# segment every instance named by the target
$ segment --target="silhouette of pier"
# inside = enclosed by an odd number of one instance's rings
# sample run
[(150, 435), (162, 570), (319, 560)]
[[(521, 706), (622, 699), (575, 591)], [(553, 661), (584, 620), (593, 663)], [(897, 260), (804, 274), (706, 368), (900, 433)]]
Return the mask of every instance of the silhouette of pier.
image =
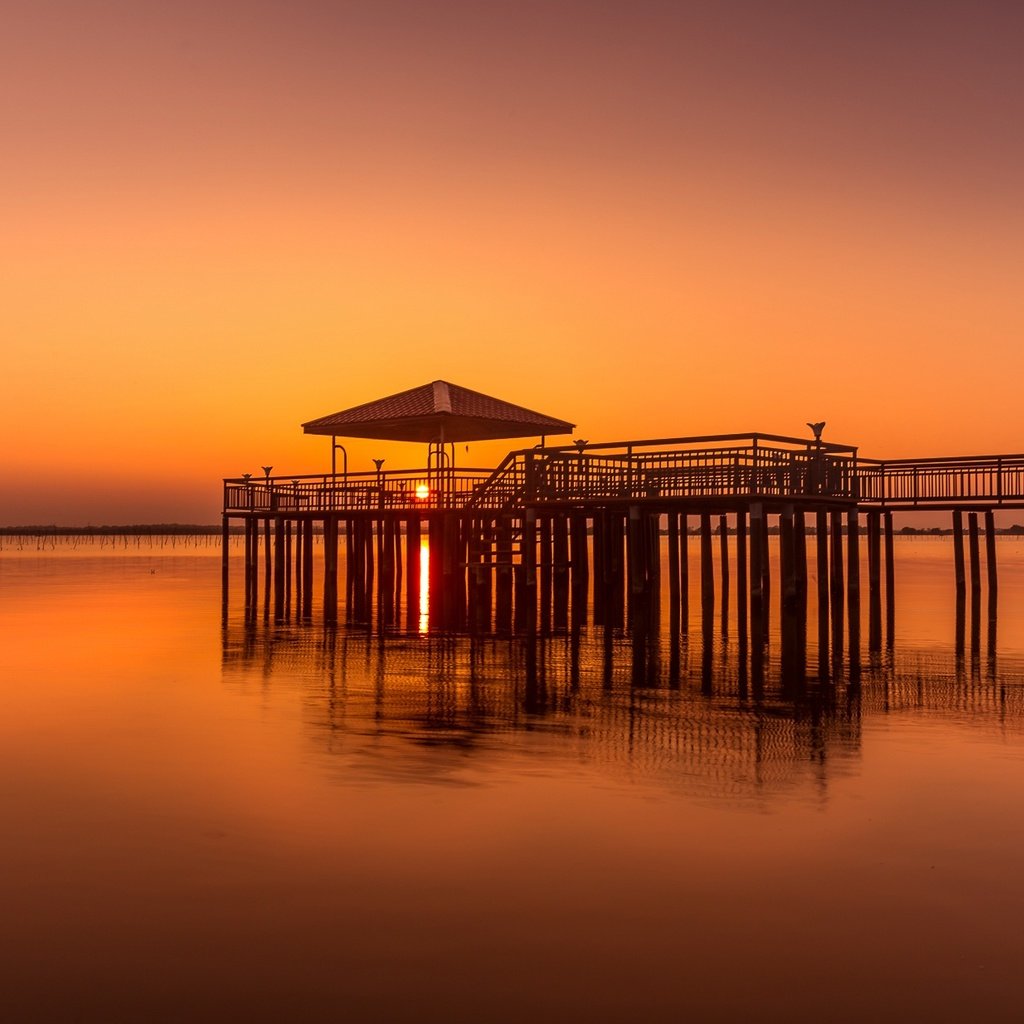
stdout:
[[(768, 636), (772, 587), (778, 587), (783, 674), (800, 676), (806, 669), (808, 604), (816, 603), (818, 675), (858, 668), (861, 646), (861, 543), (866, 547), (869, 653), (894, 642), (895, 517), (914, 510), (952, 513), (958, 647), (964, 646), (968, 581), (971, 595), (972, 651), (981, 644), (982, 534), (984, 526), (989, 644), (994, 648), (998, 584), (994, 511), (1024, 508), (1024, 455), (884, 460), (862, 458), (854, 446), (812, 438), (752, 433), (550, 445), (513, 450), (493, 469), (455, 467), (453, 440), (570, 431), (573, 425), (440, 382), (304, 425), (307, 432), (331, 435), (332, 472), (310, 476), (247, 476), (224, 480), (223, 594), (226, 612), (229, 591), (228, 526), (233, 519), (244, 523), (243, 589), (246, 617), (311, 620), (316, 586), (323, 623), (369, 626), (381, 630), (417, 629), (530, 636), (597, 626), (631, 633), (641, 671), (648, 639), (660, 628), (662, 581), (667, 576), (669, 633), (675, 637), (689, 628), (689, 545), (699, 544), (701, 627), (707, 639), (735, 601), (739, 639), (757, 675)], [(343, 434), (428, 441), (428, 460), (423, 468), (338, 472), (336, 454)]]

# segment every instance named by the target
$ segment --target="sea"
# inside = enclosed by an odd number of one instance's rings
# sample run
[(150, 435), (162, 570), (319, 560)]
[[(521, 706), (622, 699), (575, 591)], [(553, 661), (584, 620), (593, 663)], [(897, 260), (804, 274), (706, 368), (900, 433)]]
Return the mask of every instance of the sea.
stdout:
[[(724, 629), (701, 630), (699, 591), (677, 638), (661, 622), (652, 669), (638, 677), (630, 638), (595, 627), (535, 639), (436, 634), (418, 617), (407, 631), (244, 618), (240, 540), (232, 539), (230, 603), (222, 613), (220, 539), (176, 537), (4, 538), (0, 550), (0, 1015), (7, 1022), (348, 1021), (358, 1022), (1019, 1021), (1024, 1011), (1024, 541), (1000, 536), (998, 601), (959, 644), (950, 538), (897, 537), (893, 638), (878, 651), (861, 650), (859, 671), (819, 674), (811, 624), (806, 678), (795, 684), (780, 672), (775, 613), (764, 677), (755, 687), (743, 667), (734, 607)], [(696, 544), (690, 586), (699, 587)]]

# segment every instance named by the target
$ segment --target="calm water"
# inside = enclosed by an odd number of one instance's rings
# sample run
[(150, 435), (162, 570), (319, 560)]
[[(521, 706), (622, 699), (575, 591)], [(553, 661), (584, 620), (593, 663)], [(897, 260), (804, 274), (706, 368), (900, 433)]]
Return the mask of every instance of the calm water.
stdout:
[(741, 694), (732, 639), (716, 636), (709, 680), (697, 628), (683, 649), (681, 685), (632, 686), (629, 644), (616, 640), (609, 663), (599, 632), (541, 642), (533, 660), (520, 643), (412, 636), (385, 640), (317, 627), (221, 624), (217, 547), (9, 544), (0, 553), (0, 768), (3, 1018), (41, 1021), (352, 1020), (356, 1021), (999, 1020), (1020, 1020), (1024, 894), (1024, 545), (1002, 539), (998, 647), (955, 657), (951, 556), (948, 541), (899, 540), (896, 651), (865, 665), (860, 687), (810, 685), (786, 694), (769, 678), (762, 694)]

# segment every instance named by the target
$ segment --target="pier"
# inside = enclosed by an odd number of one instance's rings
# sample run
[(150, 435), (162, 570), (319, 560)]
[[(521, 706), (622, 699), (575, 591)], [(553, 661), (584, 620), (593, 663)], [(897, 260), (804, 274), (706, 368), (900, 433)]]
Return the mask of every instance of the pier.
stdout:
[[(994, 512), (1024, 508), (1024, 455), (879, 460), (861, 457), (856, 447), (812, 437), (802, 438), (757, 432), (605, 442), (546, 443), (513, 450), (494, 468), (455, 467), (454, 440), (571, 431), (572, 425), (440, 381), (304, 425), (307, 432), (331, 436), (331, 472), (312, 476), (244, 476), (223, 481), (223, 595), (225, 615), (231, 586), (228, 549), (231, 522), (244, 523), (243, 589), (245, 617), (312, 621), (316, 588), (322, 620), (379, 630), (420, 630), (534, 636), (595, 626), (632, 635), (641, 674), (649, 639), (666, 612), (671, 637), (689, 629), (689, 548), (699, 547), (701, 628), (707, 640), (735, 607), (739, 636), (756, 675), (769, 632), (770, 608), (779, 607), (783, 673), (798, 676), (806, 671), (808, 606), (816, 605), (818, 676), (857, 670), (865, 626), (869, 653), (892, 643), (896, 623), (894, 536), (900, 515), (929, 509), (952, 515), (958, 645), (963, 646), (969, 588), (972, 651), (980, 644), (983, 580), (987, 594), (988, 638), (994, 644), (998, 582)], [(339, 435), (427, 441), (429, 457), (422, 468), (351, 472), (336, 460)], [(867, 622), (861, 622), (861, 590), (867, 592)]]

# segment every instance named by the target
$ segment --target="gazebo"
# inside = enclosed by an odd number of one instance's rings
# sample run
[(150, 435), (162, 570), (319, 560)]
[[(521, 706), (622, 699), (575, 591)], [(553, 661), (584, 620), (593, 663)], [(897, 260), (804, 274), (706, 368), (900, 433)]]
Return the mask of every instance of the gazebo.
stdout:
[(427, 473), (441, 473), (454, 468), (454, 443), (459, 442), (567, 434), (575, 430), (573, 424), (443, 380), (437, 380), (423, 385), (303, 423), (304, 433), (330, 436), (332, 440), (332, 475), (336, 475), (337, 437), (350, 437), (428, 443), (428, 448)]

